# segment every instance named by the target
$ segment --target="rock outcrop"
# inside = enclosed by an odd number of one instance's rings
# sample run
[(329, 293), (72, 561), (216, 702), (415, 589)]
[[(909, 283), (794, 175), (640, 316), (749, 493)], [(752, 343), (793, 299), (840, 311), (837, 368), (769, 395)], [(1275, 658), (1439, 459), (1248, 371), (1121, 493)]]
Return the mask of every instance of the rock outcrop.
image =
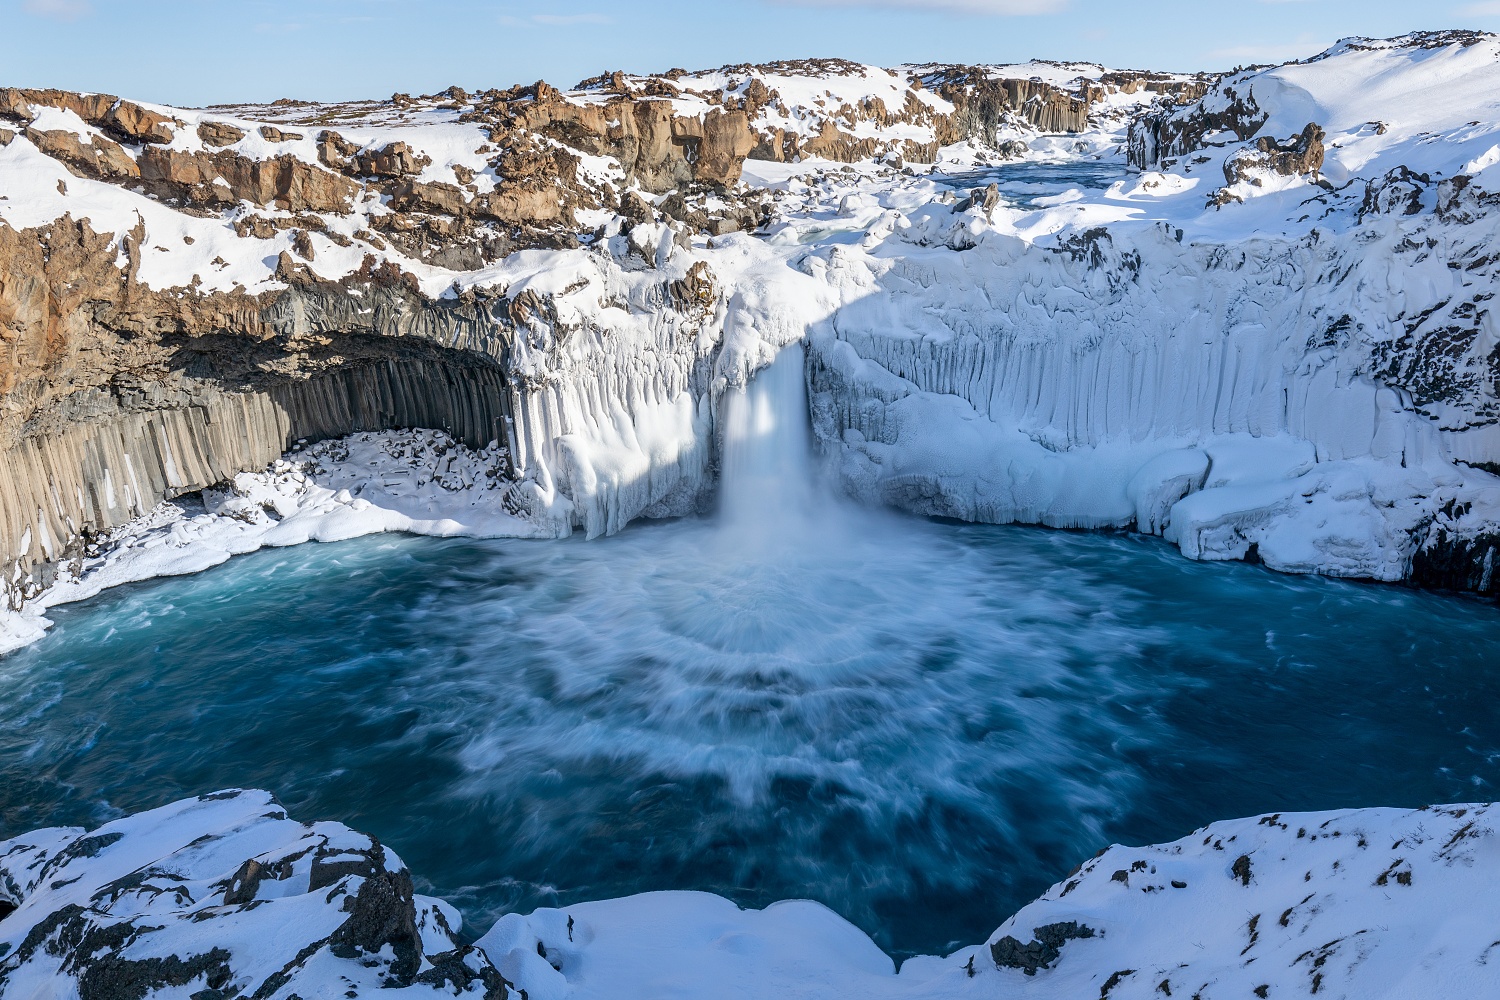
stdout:
[(390, 849), (337, 823), (295, 823), (268, 793), (229, 791), (201, 796), (109, 824), (91, 834), (61, 827), (7, 842), (0, 875), (0, 984), (51, 990), (66, 984), (83, 1000), (113, 1000), (175, 989), (203, 997), (318, 995), (337, 985), (339, 995), (355, 996), (400, 988), (416, 995), (502, 1000), (511, 995), (510, 985), (483, 953), (459, 940), (461, 919), (449, 904), (415, 893), (410, 872)]
[[(1475, 470), (1495, 460), (1491, 429), (1500, 415), (1487, 305), (1494, 260), (1479, 229), (1499, 196), (1483, 149), (1439, 172), (1390, 163), (1336, 190), (1323, 176), (1351, 173), (1343, 149), (1369, 135), (1392, 149), (1386, 123), (1310, 122), (1277, 103), (1286, 86), (1318, 86), (1319, 61), (1211, 78), (1114, 71), (1083, 65), (869, 67), (830, 59), (641, 76), (610, 72), (565, 91), (546, 84), (325, 106), (301, 102), (179, 111), (60, 91), (0, 89), (0, 182), (10, 185), (0, 203), (0, 448), (17, 472), (0, 489), (0, 563), (12, 605), (36, 591), (71, 550), (159, 500), (263, 464), (294, 440), (426, 423), (479, 446), (500, 441), (542, 534), (614, 532), (635, 516), (693, 511), (714, 479), (716, 400), (781, 346), (831, 322), (857, 338), (861, 311), (898, 288), (887, 315), (942, 327), (916, 357), (905, 340), (871, 342), (869, 363), (925, 393), (966, 400), (993, 422), (1013, 398), (1037, 407), (1012, 429), (1051, 455), (1099, 445), (1093, 430), (1131, 412), (1133, 442), (1162, 433), (1294, 435), (1348, 457), (1380, 436), (1381, 461), (1441, 452)], [(1216, 204), (1274, 194), (1300, 200), (1282, 236), (1184, 238), (1195, 216), (1141, 229), (1135, 221), (1091, 223), (1101, 205), (1082, 187), (1044, 216), (1051, 249), (1012, 224), (1019, 207), (987, 176), (898, 210), (931, 182), (912, 168), (945, 150), (980, 169), (1007, 158), (1072, 156), (1096, 171), (1130, 118), (1129, 161), (1162, 173), (1121, 187), (1104, 216), (1193, 188), (1204, 173), (1226, 176)], [(1207, 483), (1195, 471), (1169, 470), (1182, 488), (1108, 510), (1046, 508), (1029, 452), (1006, 471), (1031, 485), (982, 480), (953, 492), (909, 469), (870, 495), (925, 511), (1165, 530), (1168, 510)], [(1333, 311), (1235, 285), (1261, 274), (1277, 288), (1299, 288), (1314, 269), (1339, 288), (1355, 259), (1306, 228), (1362, 226), (1403, 269), (1448, 261), (1378, 324), (1352, 299)], [(906, 422), (886, 413), (907, 390), (849, 384), (829, 441), (867, 456), (883, 477)], [(1242, 531), (1217, 548), (1189, 533), (1184, 552), (1257, 553), (1269, 564), (1395, 579), (1415, 570), (1410, 547), (1286, 562)], [(1474, 581), (1486, 526), (1431, 534), (1432, 578)], [(1162, 392), (1139, 350), (1162, 351), (1165, 336), (1193, 367), (1193, 406)], [(1044, 367), (1077, 391), (1077, 414), (1026, 381), (999, 393), (1076, 332), (1077, 344)], [(1443, 231), (1431, 245), (1395, 239), (1385, 228), (1398, 214)], [(1457, 496), (1443, 472), (1405, 497), (1435, 504)], [(1365, 415), (1344, 426), (1307, 400), (1345, 399)], [(1343, 45), (1362, 59), (1412, 50), (1400, 40)], [(1224, 300), (1209, 313), (1170, 306), (1212, 285)], [(1420, 534), (1420, 517), (1403, 507), (1401, 524)], [(909, 315), (937, 281), (944, 295)], [(795, 170), (747, 163), (813, 161)], [(1108, 394), (1133, 385), (1130, 407)], [(1205, 400), (1233, 399), (1223, 414)]]
[(1308, 123), (1300, 134), (1281, 142), (1267, 136), (1260, 137), (1252, 148), (1233, 154), (1225, 160), (1223, 167), (1226, 183), (1231, 184), (1254, 179), (1256, 172), (1267, 172), (1284, 176), (1311, 175), (1315, 180), (1324, 161), (1324, 130), (1315, 123)]

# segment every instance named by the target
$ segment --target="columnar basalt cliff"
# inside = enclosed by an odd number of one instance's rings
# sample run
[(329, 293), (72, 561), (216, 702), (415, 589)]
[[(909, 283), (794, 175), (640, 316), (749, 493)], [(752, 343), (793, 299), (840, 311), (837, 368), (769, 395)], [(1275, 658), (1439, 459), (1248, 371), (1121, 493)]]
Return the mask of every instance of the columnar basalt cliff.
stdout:
[[(634, 518), (702, 509), (715, 484), (718, 400), (793, 340), (807, 340), (818, 437), (833, 472), (852, 495), (951, 517), (1135, 528), (1167, 535), (1195, 558), (1258, 558), (1276, 568), (1494, 590), (1499, 357), (1490, 327), (1494, 142), (1500, 109), (1475, 110), (1492, 88), (1493, 37), (1459, 33), (1345, 42), (1312, 61), (1212, 78), (1041, 62), (1012, 67), (912, 66), (890, 70), (825, 59), (647, 76), (608, 73), (565, 91), (546, 84), (365, 102), (177, 109), (59, 91), (0, 89), (0, 444), (9, 458), (0, 493), (0, 537), (9, 605), (23, 604), (90, 540), (161, 502), (261, 467), (298, 440), (421, 425), (505, 454), (504, 509), (538, 534), (612, 533)], [(1079, 179), (1041, 196), (995, 166), (1013, 162)], [(934, 447), (954, 425), (979, 433), (966, 454)]]
[[(785, 163), (806, 156), (848, 162), (885, 155), (930, 162), (941, 146), (974, 135), (992, 138), (1002, 115), (1014, 112), (1040, 128), (1085, 128), (1086, 97), (978, 71), (946, 72), (938, 98), (915, 76), (829, 60), (644, 78), (611, 73), (564, 93), (544, 83), (473, 95), (454, 89), (435, 97), (331, 108), (284, 101), (269, 108), (192, 111), (148, 107), (109, 96), (15, 88), (0, 89), (1, 142), (53, 160), (61, 216), (32, 225), (0, 222), (0, 319), (7, 353), (0, 371), (0, 436), (10, 472), (0, 484), (0, 549), (9, 554), (5, 585), (12, 607), (45, 586), (81, 544), (166, 500), (263, 466), (297, 440), (404, 426), (442, 427), (477, 448), (492, 440), (516, 450), (522, 477), (529, 455), (557, 456), (558, 420), (544, 398), (555, 379), (514, 378), (511, 344), (517, 327), (567, 332), (549, 293), (481, 290), (455, 297), (435, 293), (435, 271), (473, 271), (528, 247), (566, 249), (605, 231), (627, 233), (653, 267), (698, 231), (718, 234), (761, 226), (770, 216), (765, 197), (737, 185), (747, 158)], [(170, 247), (138, 211), (129, 227), (110, 223), (142, 200), (193, 220), (275, 266), (245, 281), (242, 261), (195, 249), (193, 235)], [(659, 282), (659, 296), (640, 307), (712, 322), (721, 294), (706, 263)], [(117, 212), (90, 213), (72, 189), (87, 181), (120, 189)], [(862, 95), (833, 102), (829, 88), (812, 105), (777, 90), (821, 82)], [(156, 254), (194, 258), (168, 278), (151, 275)], [(583, 519), (592, 532), (620, 526), (601, 514)], [(431, 153), (413, 146), (424, 134), (441, 140)], [(316, 270), (338, 256), (327, 278)]]

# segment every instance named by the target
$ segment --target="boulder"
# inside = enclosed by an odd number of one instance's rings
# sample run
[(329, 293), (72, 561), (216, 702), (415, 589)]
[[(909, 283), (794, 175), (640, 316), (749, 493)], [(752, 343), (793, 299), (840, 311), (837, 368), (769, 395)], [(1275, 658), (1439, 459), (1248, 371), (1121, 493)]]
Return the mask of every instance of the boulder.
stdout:
[(1280, 143), (1267, 135), (1259, 138), (1252, 149), (1241, 150), (1225, 159), (1223, 169), (1227, 184), (1231, 184), (1250, 179), (1256, 171), (1267, 171), (1284, 176), (1313, 175), (1315, 179), (1325, 158), (1324, 130), (1315, 123), (1308, 123), (1300, 133)]
[(356, 159), (357, 170), (361, 175), (385, 178), (401, 178), (419, 175), (432, 161), (430, 157), (417, 153), (405, 142), (397, 141), (377, 149), (359, 153)]
[(197, 134), (201, 141), (214, 148), (220, 148), (235, 144), (243, 139), (246, 133), (237, 127), (227, 123), (210, 121), (200, 123), (197, 128)]
[(76, 133), (64, 130), (41, 130), (29, 127), (24, 134), (40, 151), (64, 163), (75, 175), (92, 179), (117, 182), (140, 178), (141, 171), (136, 161), (118, 144), (101, 136), (92, 136), (90, 143)]
[(174, 119), (150, 110), (132, 102), (121, 100), (108, 110), (100, 121), (92, 122), (119, 138), (143, 143), (170, 144), (174, 136)]

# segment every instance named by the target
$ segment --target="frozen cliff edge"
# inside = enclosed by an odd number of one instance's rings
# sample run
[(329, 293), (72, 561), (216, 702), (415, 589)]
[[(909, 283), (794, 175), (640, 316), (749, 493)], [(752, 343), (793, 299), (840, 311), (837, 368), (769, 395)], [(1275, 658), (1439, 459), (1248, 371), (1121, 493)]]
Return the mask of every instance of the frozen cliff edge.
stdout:
[(0, 285), (1, 588), (11, 611), (39, 612), (104, 533), (137, 531), (166, 502), (259, 474), (297, 442), (433, 426), (499, 470), (485, 533), (607, 535), (638, 518), (701, 511), (716, 489), (721, 400), (793, 341), (806, 341), (814, 432), (829, 469), (856, 498), (961, 519), (1136, 529), (1170, 538), (1188, 557), (1257, 559), (1275, 568), (1496, 593), (1500, 507), (1500, 344), (1493, 321), (1500, 172), (1500, 38), (1453, 32), (1343, 42), (1314, 60), (1219, 78), (1120, 73), (1082, 64), (884, 69), (820, 61), (651, 77), (603, 76), (569, 91), (537, 86), (338, 106), (342, 132), (321, 129), (324, 105), (181, 110), (60, 91), (0, 90), (0, 262), (21, 279)]
[(1135, 529), (1164, 535), (1194, 559), (1258, 559), (1278, 570), (1429, 584), (1495, 594), (1500, 527), (1500, 342), (1493, 317), (1500, 196), (1500, 39), (1447, 31), (1385, 40), (1351, 39), (1306, 62), (1226, 76), (1195, 103), (1146, 109), (1131, 122), (1125, 144), (1136, 171), (1101, 190), (1077, 189), (1018, 209), (993, 190), (914, 208), (852, 196), (841, 206), (865, 225), (863, 240), (803, 251), (791, 264), (845, 289), (842, 304), (812, 330), (811, 383), (816, 434), (849, 492), (863, 499), (966, 520)]
[(464, 940), (460, 913), (443, 901), (415, 893), (412, 875), (390, 848), (334, 822), (298, 823), (267, 792), (233, 790), (187, 799), (95, 828), (50, 828), (0, 842), (0, 998), (73, 993), (87, 1000), (110, 997), (460, 996), (644, 1000), (665, 995), (703, 997), (905, 998), (1010, 995), (1117, 998), (1319, 995), (1374, 998), (1492, 995), (1500, 986), (1493, 927), (1500, 919), (1500, 850), (1490, 805), (1468, 805), (1268, 815), (1213, 824), (1169, 845), (1109, 847), (1007, 921), (983, 945), (895, 966), (863, 933), (817, 902), (787, 900), (757, 912), (707, 893), (661, 892), (506, 916), (475, 942)]

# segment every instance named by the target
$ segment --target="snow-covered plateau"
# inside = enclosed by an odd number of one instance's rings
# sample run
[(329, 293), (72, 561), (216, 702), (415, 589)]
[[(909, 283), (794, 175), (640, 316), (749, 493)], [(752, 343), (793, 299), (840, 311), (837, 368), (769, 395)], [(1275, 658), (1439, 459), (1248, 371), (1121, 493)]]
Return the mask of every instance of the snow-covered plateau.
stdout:
[[(0, 583), (0, 655), (44, 636), (47, 609), (129, 581), (196, 572), (255, 549), (381, 532), (535, 538), (612, 535), (633, 522), (712, 509), (730, 436), (807, 427), (820, 478), (859, 502), (966, 521), (1130, 530), (1161, 536), (1194, 560), (1254, 560), (1276, 570), (1500, 594), (1500, 334), (1491, 310), (1500, 271), (1500, 36), (1446, 32), (1344, 41), (1314, 59), (1220, 76), (1116, 71), (1084, 64), (868, 67), (829, 59), (638, 77), (367, 102), (180, 109), (62, 91), (0, 89)], [(1109, 848), (1008, 921), (983, 945), (895, 966), (864, 934), (818, 903), (787, 901), (756, 912), (709, 894), (658, 893), (505, 917), (479, 939), (463, 936), (455, 908), (417, 894), (392, 851), (335, 823), (299, 824), (262, 792), (221, 792), (83, 830), (50, 828), (0, 843), (0, 997), (353, 997), (365, 990), (523, 998), (695, 996), (1419, 997), (1500, 995), (1495, 837), (1484, 805), (1272, 816), (1216, 823), (1172, 845)], [(800, 360), (806, 407), (735, 423), (732, 403), (779, 358)]]
[(225, 790), (117, 820), (93, 830), (49, 828), (0, 843), (0, 991), (5, 997), (161, 998), (424, 996), (522, 997), (534, 1000), (698, 998), (1173, 997), (1479, 998), (1500, 991), (1500, 904), (1493, 890), (1500, 854), (1489, 805), (1266, 815), (1211, 824), (1174, 843), (1105, 849), (999, 927), (984, 943), (941, 957), (910, 958), (899, 968), (859, 930), (819, 903), (791, 900), (749, 911), (708, 893), (658, 892), (503, 917), (479, 938), (465, 937), (457, 909), (414, 891), (412, 875), (390, 849), (337, 823), (298, 823), (266, 792)]
[[(1193, 559), (1256, 559), (1275, 569), (1491, 592), (1500, 507), (1500, 346), (1492, 318), (1500, 177), (1500, 38), (1454, 32), (1344, 42), (1312, 60), (1218, 78), (1120, 73), (1087, 66), (869, 68), (826, 60), (667, 78), (604, 77), (569, 92), (539, 87), (358, 105), (181, 110), (47, 91), (4, 91), (3, 103), (22, 130), (0, 132), (0, 229), (25, 280), (12, 289), (11, 474), (0, 486), (3, 542), (10, 547), (8, 645), (37, 634), (45, 605), (168, 568), (168, 559), (79, 581), (88, 557), (163, 522), (162, 501), (239, 481), (297, 440), (433, 425), (499, 460), (504, 480), (481, 501), (462, 490), (457, 511), (392, 507), (323, 532), (234, 530), (174, 564), (199, 567), (249, 545), (390, 528), (549, 536), (614, 533), (634, 519), (704, 509), (717, 481), (721, 400), (790, 343), (805, 342), (814, 437), (826, 469), (856, 499), (967, 520), (1128, 529), (1163, 535)], [(291, 129), (298, 117), (348, 122), (341, 132)], [(74, 251), (105, 271), (49, 270)], [(41, 231), (53, 249), (35, 260), (16, 249)], [(205, 530), (184, 524), (165, 544), (188, 548)], [(66, 311), (64, 331), (46, 325), (48, 295)], [(1074, 133), (1046, 134), (1032, 121), (1062, 120)], [(448, 368), (458, 356), (490, 382)]]

